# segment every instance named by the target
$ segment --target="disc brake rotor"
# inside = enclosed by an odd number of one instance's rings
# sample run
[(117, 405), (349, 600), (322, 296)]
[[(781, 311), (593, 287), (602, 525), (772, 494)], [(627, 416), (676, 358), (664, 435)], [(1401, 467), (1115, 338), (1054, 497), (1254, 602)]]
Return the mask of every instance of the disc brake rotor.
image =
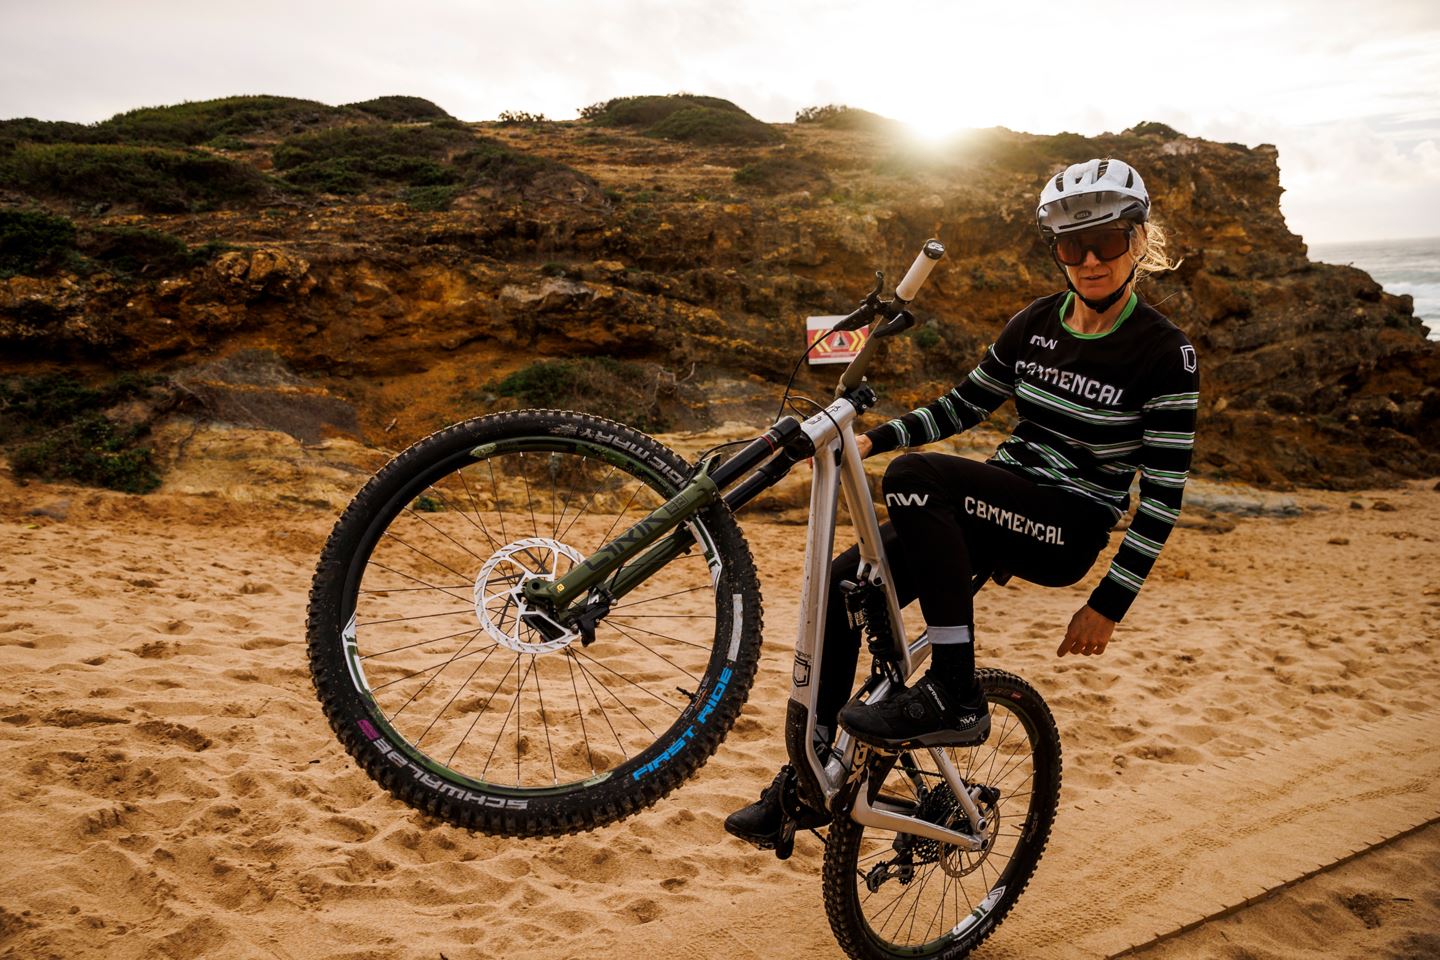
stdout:
[(529, 603), (524, 594), (524, 583), (536, 579), (555, 581), (584, 559), (580, 553), (562, 542), (546, 538), (525, 538), (503, 546), (486, 560), (476, 577), (473, 594), (476, 615), (483, 630), (497, 643), (518, 653), (543, 654), (562, 649), (578, 637), (578, 633), (551, 620), (553, 636), (545, 636), (526, 621), (545, 616)]

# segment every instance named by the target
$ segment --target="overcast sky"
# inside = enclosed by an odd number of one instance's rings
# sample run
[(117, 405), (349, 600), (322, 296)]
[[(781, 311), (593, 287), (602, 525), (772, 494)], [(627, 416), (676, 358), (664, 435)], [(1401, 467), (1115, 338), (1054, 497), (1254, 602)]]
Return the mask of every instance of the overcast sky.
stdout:
[(1435, 0), (1212, 0), (1163, 4), (1084, 4), (1034, 0), (861, 2), (857, 0), (408, 0), (331, 2), (263, 0), (221, 4), (195, 0), (0, 0), (0, 119), (21, 116), (92, 122), (129, 108), (246, 93), (282, 94), (338, 103), (397, 93), (428, 97), (463, 120), (487, 120), (510, 108), (570, 120), (581, 106), (615, 96), (685, 91), (727, 97), (767, 122), (789, 121), (802, 106), (844, 102), (909, 122), (931, 136), (966, 127), (1001, 125), (1034, 133), (1119, 131), (1141, 120), (1160, 120), (1192, 136), (1279, 146), (1285, 212), (1291, 228), (1311, 242), (1440, 236), (1440, 3)]

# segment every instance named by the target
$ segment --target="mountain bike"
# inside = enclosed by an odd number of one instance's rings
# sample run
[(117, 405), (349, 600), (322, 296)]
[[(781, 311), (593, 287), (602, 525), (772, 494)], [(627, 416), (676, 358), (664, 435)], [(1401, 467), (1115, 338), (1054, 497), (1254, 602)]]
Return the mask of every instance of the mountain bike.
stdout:
[[(908, 306), (945, 249), (930, 240), (889, 300), (881, 297), (884, 277), (836, 330), (875, 325), (863, 348), (841, 375), (833, 401), (805, 419), (786, 414), (737, 452), (685, 459), (647, 434), (595, 416), (547, 409), (500, 413), (458, 423), (415, 443), (369, 480), (343, 513), (323, 549), (310, 596), (307, 627), (311, 673), (324, 711), (340, 741), (367, 773), (401, 801), (457, 826), (508, 836), (560, 835), (607, 825), (651, 805), (694, 774), (725, 738), (749, 693), (759, 662), (762, 608), (756, 568), (733, 514), (806, 460), (813, 461), (809, 526), (785, 735), (796, 799), (833, 817), (824, 840), (823, 897), (836, 939), (853, 958), (961, 957), (988, 936), (1021, 895), (1048, 840), (1061, 784), (1060, 744), (1051, 711), (1030, 684), (1000, 669), (978, 671), (992, 711), (992, 734), (978, 747), (877, 752), (841, 731), (832, 743), (815, 725), (838, 497), (843, 494), (859, 546), (860, 564), (844, 588), (847, 613), (866, 638), (873, 669), (855, 696), (873, 702), (899, 688), (929, 657), (927, 637), (908, 639), (852, 426), (878, 399), (863, 377), (879, 343), (914, 325)], [(788, 856), (796, 824), (789, 823), (778, 854)]]

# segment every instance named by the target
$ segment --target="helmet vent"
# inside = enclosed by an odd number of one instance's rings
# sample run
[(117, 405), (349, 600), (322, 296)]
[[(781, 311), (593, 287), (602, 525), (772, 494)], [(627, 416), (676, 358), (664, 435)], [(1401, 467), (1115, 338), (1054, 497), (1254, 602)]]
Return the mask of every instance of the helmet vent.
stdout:
[(1096, 180), (1103, 178), (1108, 168), (1109, 162), (1109, 158), (1100, 160), (1096, 173)]
[(1057, 191), (1063, 192), (1064, 188), (1064, 178), (1063, 172), (1055, 177), (1054, 183)]
[(1132, 170), (1128, 173), (1125, 186), (1128, 188), (1133, 187), (1135, 178), (1134, 171)]

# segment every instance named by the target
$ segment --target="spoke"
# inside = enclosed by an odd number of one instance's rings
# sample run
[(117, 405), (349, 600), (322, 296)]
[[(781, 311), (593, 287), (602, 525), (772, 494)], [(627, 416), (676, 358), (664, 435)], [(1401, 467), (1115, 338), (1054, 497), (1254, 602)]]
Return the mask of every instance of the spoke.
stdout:
[(583, 708), (581, 704), (575, 677), (574, 657), (567, 657), (566, 661), (568, 666), (577, 708), (577, 714), (582, 730), (582, 738), (585, 743), (588, 761), (593, 776), (596, 772), (593, 753), (586, 728)]
[(387, 532), (387, 536), (433, 563), (439, 566), (463, 580), (470, 579), (464, 574), (445, 564), (407, 542), (393, 532)]
[[(663, 634), (629, 623), (627, 618), (627, 626), (638, 632), (662, 639), (708, 651), (713, 648), (713, 644), (702, 644)], [(623, 632), (617, 623), (611, 623), (608, 619), (602, 622), (606, 625)]]
[(472, 720), (470, 725), (446, 761), (447, 766), (451, 765), (454, 758), (479, 721), (487, 711), (489, 706), (493, 701), (494, 697), (519, 661), (518, 653), (515, 658), (487, 697), (485, 702)]
[(908, 941), (913, 942), (914, 936), (914, 928), (924, 890), (934, 873), (934, 869), (926, 869), (916, 892), (915, 901), (908, 913), (910, 921), (906, 936)]
[[(516, 786), (519, 787), (521, 783), (521, 742), (522, 738), (521, 727), (523, 720), (523, 709), (521, 702), (525, 681), (534, 669), (535, 665), (535, 656), (532, 654), (525, 673), (520, 679), (512, 706), (515, 713), (517, 728), (515, 736), (516, 757)], [(504, 723), (502, 723), (501, 733), (503, 734)]]
[[(357, 595), (381, 595), (402, 592), (416, 592), (424, 590), (434, 590), (443, 591), (467, 589), (473, 585), (469, 583), (442, 586), (429, 584), (424, 581), (396, 571), (390, 571), (424, 584), (424, 586), (414, 587), (382, 588), (357, 590)], [(375, 563), (374, 565), (389, 570), (390, 569), (381, 564)]]
[(608, 543), (616, 527), (627, 512), (639, 494), (641, 489), (645, 489), (644, 485), (637, 481), (634, 492), (632, 492), (624, 508), (615, 516), (606, 532), (600, 539), (601, 544)]
[(453, 616), (460, 614), (474, 614), (474, 608), (472, 606), (458, 610), (380, 620), (360, 622), (356, 624), (357, 629), (361, 627), (436, 618), (440, 617)]
[(987, 765), (986, 782), (993, 782), (992, 775), (996, 761), (999, 757), (1000, 751), (1008, 739), (1012, 731), (1011, 722), (1013, 715), (1008, 713), (1003, 725), (1001, 736), (991, 749), (989, 761)]
[(478, 554), (442, 530), (422, 514), (412, 507), (408, 510), (414, 517), (424, 523), (443, 537), (453, 543), (463, 551), (483, 563), (486, 558)]
[(611, 624), (618, 630), (628, 638), (652, 654), (686, 675), (696, 682), (701, 683), (701, 678), (697, 676), (688, 670), (666, 657), (626, 631), (617, 624)]
[(364, 660), (387, 655), (431, 643), (455, 638), (464, 635), (470, 631), (462, 630), (451, 634), (423, 640), (371, 654), (361, 655), (359, 659)]
[[(1029, 760), (1033, 760), (1033, 755), (1017, 757), (1014, 762), (1001, 771), (1001, 774), (993, 780), (987, 781), (992, 785), (1003, 781), (1005, 777), (1019, 766)], [(1021, 783), (1021, 785), (1029, 781), (1033, 773), (1033, 766), (1032, 771)]]
[(710, 583), (693, 587), (658, 596), (616, 605), (611, 608), (611, 613), (624, 608), (658, 601), (693, 592), (714, 589)]
[[(574, 663), (579, 669), (582, 675), (586, 680), (587, 686), (601, 711), (602, 715), (616, 740), (617, 744), (626, 760), (629, 759), (628, 751), (624, 748), (623, 743), (609, 718), (603, 703), (594, 690), (590, 673), (574, 656), (572, 652), (567, 648), (566, 653), (570, 655)], [(609, 694), (609, 690), (598, 677), (594, 677), (593, 681), (599, 684)]]
[(589, 510), (600, 490), (605, 485), (616, 470), (616, 466), (612, 464), (605, 475), (596, 485), (597, 489), (591, 493), (584, 505), (557, 536), (557, 540), (563, 540), (577, 521)]
[(430, 677), (387, 719), (391, 722), (433, 682), (443, 673), (444, 669), (457, 660), (480, 633), (480, 630), (476, 630), (457, 653), (438, 666), (436, 672)]
[(463, 583), (456, 587), (439, 587), (427, 580), (420, 579), (386, 566), (378, 560), (371, 560), (370, 566), (377, 567), (398, 577), (402, 577), (426, 585), (418, 587), (396, 587), (392, 590), (360, 590), (360, 593), (408, 593), (412, 590), (437, 590), (454, 600), (463, 600), (469, 604), (469, 597), (451, 593), (451, 590), (465, 590), (475, 584)]
[(872, 927), (878, 924), (882, 926), (887, 920), (892, 918), (882, 918), (883, 915), (888, 913), (892, 914), (898, 906), (900, 902), (910, 891), (910, 887), (902, 885), (899, 892), (896, 897), (888, 902), (877, 911), (875, 915), (876, 919), (876, 924), (872, 924)]
[(959, 918), (965, 915), (961, 911), (959, 899), (962, 889), (964, 885), (963, 878), (958, 878), (951, 888), (954, 890), (953, 897), (955, 908), (955, 915), (958, 923)]
[(944, 879), (941, 894), (937, 901), (936, 907), (927, 925), (924, 935), (924, 942), (930, 942), (930, 933), (945, 904), (951, 882), (951, 878), (944, 871), (942, 866), (940, 873)]
[(532, 520), (532, 528), (533, 534), (537, 539), (540, 534), (534, 511), (533, 495), (524, 463), (524, 452), (520, 451), (519, 457), (521, 461), (520, 474), (525, 487), (526, 493), (527, 507)]
[(498, 491), (498, 485), (495, 478), (493, 465), (493, 461), (486, 460), (492, 482), (492, 492), (494, 496), (495, 512), (499, 521), (501, 530), (501, 541), (508, 541), (508, 535), (505, 530), (504, 516)]
[[(511, 699), (511, 703), (494, 740), (481, 774), (482, 779), (487, 772), (504, 731), (519, 699), (519, 693), (525, 678), (522, 676), (518, 679), (516, 696)], [(518, 785), (519, 753), (519, 745), (518, 741), (519, 735), (517, 725), (517, 787)], [(522, 657), (518, 652), (512, 664), (510, 670), (514, 669), (519, 663)], [(507, 678), (509, 673), (507, 669)]]
[[(413, 741), (413, 745), (417, 748), (445, 712), (458, 697), (484, 666), (489, 657), (487, 653), (487, 657), (482, 660), (436, 715), (430, 722), (420, 736)], [(492, 646), (491, 653), (496, 649)]]
[[(548, 720), (546, 716), (543, 698), (542, 680), (538, 667), (534, 670), (537, 684), (537, 697), (539, 704), (539, 711), (541, 723), (545, 736), (552, 767), (552, 782), (558, 786), (558, 772), (548, 727)], [(531, 662), (535, 660), (534, 654)]]
[[(625, 710), (653, 736), (657, 736), (654, 730), (612, 691), (597, 675), (594, 680)], [(669, 703), (632, 680), (617, 673), (607, 666), (582, 653), (577, 653), (578, 657), (585, 659), (631, 684), (667, 706), (671, 706)]]
[[(470, 522), (480, 530), (491, 544), (497, 551), (502, 548), (502, 543), (493, 537), (484, 521), (479, 505), (469, 487), (464, 475), (464, 467), (456, 470), (455, 475), (460, 479), (462, 487), (475, 512), (475, 520)], [(458, 511), (466, 520), (470, 519), (463, 510)]]
[(576, 652), (578, 656), (603, 669), (640, 690), (659, 702), (670, 708), (675, 709), (674, 705), (669, 701), (651, 691), (634, 680), (619, 673), (612, 668), (582, 652)]
[(547, 471), (550, 475), (551, 485), (550, 505), (552, 518), (551, 539), (554, 539), (559, 526), (556, 510), (556, 504), (555, 463), (554, 458), (559, 455), (553, 451), (547, 459)]
[(473, 656), (495, 647), (497, 645), (493, 643), (486, 647), (482, 647), (421, 669), (410, 673), (396, 679), (375, 685), (371, 688), (372, 692), (383, 688), (418, 676), (431, 670), (442, 669), (450, 663)]
[(714, 620), (717, 618), (712, 614), (625, 614), (626, 620), (633, 619), (703, 619)]

